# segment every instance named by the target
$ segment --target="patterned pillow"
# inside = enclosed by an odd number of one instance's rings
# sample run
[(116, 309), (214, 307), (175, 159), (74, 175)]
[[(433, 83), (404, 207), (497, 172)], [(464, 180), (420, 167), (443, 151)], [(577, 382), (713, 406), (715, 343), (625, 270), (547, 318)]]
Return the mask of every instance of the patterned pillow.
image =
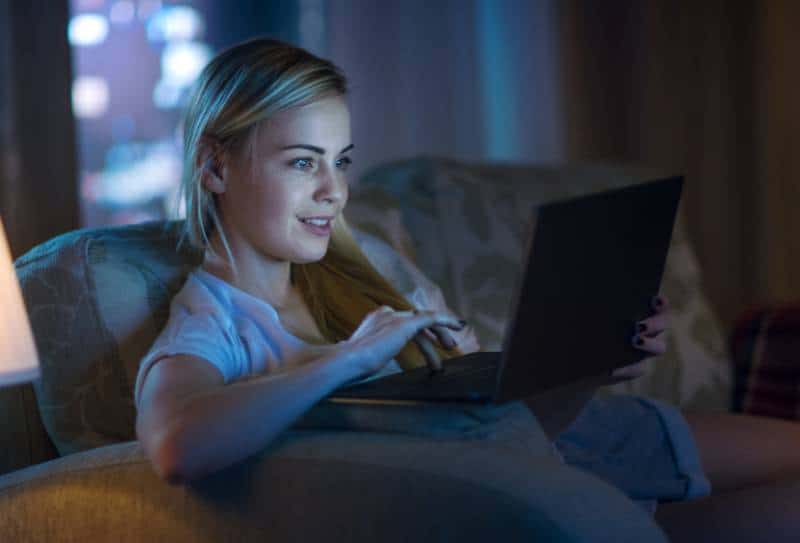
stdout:
[[(364, 176), (354, 192), (347, 218), (360, 226), (359, 217), (369, 217), (364, 227), (388, 241), (401, 239), (417, 264), (441, 290), (449, 307), (473, 324), (481, 349), (499, 350), (524, 242), (524, 225), (531, 206), (563, 198), (617, 187), (657, 176), (658, 172), (642, 168), (596, 165), (538, 166), (476, 165), (441, 159), (423, 159), (384, 166)], [(713, 314), (701, 289), (699, 269), (680, 219), (668, 255), (662, 290), (673, 307), (671, 331), (668, 335), (668, 353), (651, 360), (646, 375), (636, 380), (605, 388), (606, 393), (643, 394), (689, 408), (730, 409), (731, 367), (720, 324)], [(381, 225), (381, 212), (363, 213), (372, 200), (378, 202), (377, 209), (395, 209), (391, 224)]]
[(800, 419), (800, 306), (788, 305), (777, 308), (765, 308), (754, 310), (737, 320), (731, 340), (731, 347), (734, 363), (733, 411), (787, 419)]
[(42, 378), (34, 383), (36, 398), (44, 425), (60, 456), (134, 438), (135, 411), (132, 399), (132, 385), (140, 360), (166, 321), (170, 299), (182, 284), (189, 269), (197, 264), (199, 255), (175, 252), (175, 235), (164, 230), (161, 223), (84, 230), (67, 233), (33, 249), (18, 259), (16, 265), (42, 365)]

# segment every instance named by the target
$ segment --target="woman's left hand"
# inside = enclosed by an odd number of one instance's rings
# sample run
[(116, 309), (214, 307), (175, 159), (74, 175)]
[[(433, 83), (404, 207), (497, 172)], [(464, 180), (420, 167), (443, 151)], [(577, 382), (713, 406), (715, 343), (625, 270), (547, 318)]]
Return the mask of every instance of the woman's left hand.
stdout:
[(654, 312), (651, 316), (638, 322), (631, 341), (634, 347), (651, 354), (637, 363), (614, 370), (611, 375), (612, 384), (638, 378), (646, 372), (645, 366), (649, 358), (665, 353), (667, 347), (663, 332), (669, 328), (669, 307), (665, 296), (654, 296), (651, 306)]

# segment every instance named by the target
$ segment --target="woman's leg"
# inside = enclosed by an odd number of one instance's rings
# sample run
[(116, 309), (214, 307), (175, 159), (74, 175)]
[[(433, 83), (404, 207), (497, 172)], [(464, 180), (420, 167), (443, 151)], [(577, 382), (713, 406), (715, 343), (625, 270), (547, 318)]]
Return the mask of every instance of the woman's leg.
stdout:
[(800, 538), (800, 481), (796, 480), (783, 483), (773, 483), (709, 496), (686, 502), (659, 504), (655, 514), (655, 519), (673, 543), (752, 543), (767, 542), (772, 543), (797, 542)]
[(702, 465), (711, 484), (713, 494), (774, 482), (800, 479), (800, 423), (774, 418), (719, 412), (703, 412), (692, 411), (684, 413), (698, 447)]
[(685, 416), (697, 444), (702, 465), (711, 483), (712, 492), (710, 496), (685, 502), (660, 504), (655, 517), (673, 541), (800, 541), (800, 423), (764, 417), (716, 412), (686, 412)]

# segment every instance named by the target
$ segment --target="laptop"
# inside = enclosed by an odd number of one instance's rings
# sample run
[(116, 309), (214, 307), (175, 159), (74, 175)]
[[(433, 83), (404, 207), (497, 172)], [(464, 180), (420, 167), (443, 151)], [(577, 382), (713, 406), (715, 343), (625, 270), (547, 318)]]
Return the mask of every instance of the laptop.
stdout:
[(636, 322), (651, 315), (651, 298), (658, 293), (683, 186), (683, 177), (671, 177), (541, 205), (532, 209), (528, 227), (523, 266), (518, 275), (501, 351), (477, 352), (443, 360), (443, 371), (435, 373), (424, 367), (346, 385), (334, 391), (326, 400), (335, 402), (459, 402), (500, 404), (528, 397), (588, 378), (608, 375), (612, 370), (641, 361), (647, 354), (631, 345)]

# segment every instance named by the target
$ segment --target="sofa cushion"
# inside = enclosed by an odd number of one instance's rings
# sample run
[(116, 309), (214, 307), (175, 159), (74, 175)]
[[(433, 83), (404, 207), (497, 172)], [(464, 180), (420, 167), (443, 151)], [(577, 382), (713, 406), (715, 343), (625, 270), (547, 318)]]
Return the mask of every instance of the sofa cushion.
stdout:
[[(650, 169), (630, 166), (588, 165), (530, 166), (468, 164), (451, 160), (430, 158), (388, 164), (367, 173), (353, 192), (347, 211), (349, 221), (388, 240), (414, 240), (406, 250), (441, 289), (449, 307), (473, 324), (482, 349), (500, 350), (512, 292), (522, 257), (526, 222), (531, 206), (664, 176)], [(668, 336), (668, 353), (652, 360), (644, 377), (604, 389), (611, 393), (641, 394), (686, 407), (726, 410), (730, 407), (731, 367), (721, 328), (702, 291), (700, 272), (680, 217), (667, 258), (662, 290), (672, 305), (672, 328)], [(374, 200), (379, 210), (395, 209), (393, 216), (369, 210)]]
[(140, 225), (81, 230), (65, 234), (36, 247), (18, 259), (16, 265), (42, 365), (42, 377), (33, 383), (44, 424), (59, 453), (63, 455), (112, 443), (134, 439), (135, 412), (131, 392), (139, 361), (166, 321), (170, 299), (182, 284), (189, 269), (199, 261), (197, 255), (187, 251), (179, 253), (175, 250), (175, 232), (173, 223), (146, 223)]
[(736, 322), (731, 339), (731, 347), (734, 363), (733, 411), (749, 414), (795, 420), (800, 418), (800, 362), (797, 357), (800, 352), (800, 304), (787, 304), (779, 307), (763, 307), (754, 309), (741, 316)]

